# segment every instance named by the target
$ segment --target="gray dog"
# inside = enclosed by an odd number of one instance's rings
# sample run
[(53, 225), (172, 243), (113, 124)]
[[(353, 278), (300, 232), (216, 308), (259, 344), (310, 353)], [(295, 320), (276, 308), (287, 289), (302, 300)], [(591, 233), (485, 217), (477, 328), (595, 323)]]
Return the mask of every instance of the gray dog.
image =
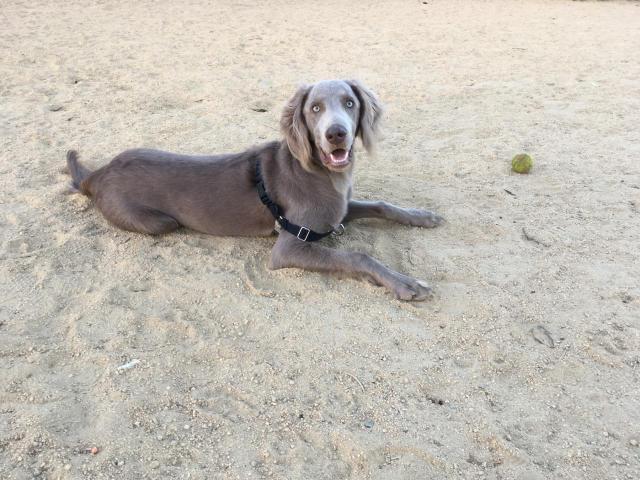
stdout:
[(403, 224), (424, 227), (434, 227), (444, 222), (441, 217), (430, 211), (400, 208), (382, 201), (370, 202), (352, 200), (353, 147), (356, 136), (360, 137), (366, 150), (371, 151), (375, 142), (381, 107), (373, 93), (356, 81), (324, 81), (301, 87), (287, 104), (281, 118), (281, 129), (285, 140), (268, 143), (240, 153), (211, 156), (188, 156), (147, 149), (128, 150), (115, 157), (109, 164), (93, 172), (81, 164), (75, 151), (66, 153), (74, 190), (93, 197), (98, 208), (111, 223), (123, 229), (151, 234), (168, 233), (182, 226), (207, 234), (231, 236), (268, 236), (274, 233), (274, 218), (280, 233), (271, 254), (270, 269), (291, 267), (341, 273), (363, 278), (387, 288), (401, 300), (423, 300), (432, 294), (426, 283), (391, 270), (370, 256), (362, 253), (340, 251), (318, 245), (315, 241), (344, 228), (341, 224), (359, 218), (383, 218)]

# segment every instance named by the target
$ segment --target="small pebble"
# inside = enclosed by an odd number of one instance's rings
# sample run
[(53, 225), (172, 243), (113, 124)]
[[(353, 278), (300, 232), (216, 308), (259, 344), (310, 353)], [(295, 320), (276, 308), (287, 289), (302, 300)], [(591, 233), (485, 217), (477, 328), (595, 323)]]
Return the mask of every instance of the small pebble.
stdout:
[(51, 104), (48, 106), (48, 110), (54, 112), (59, 111), (63, 109), (63, 106), (59, 104)]
[(150, 467), (151, 469), (155, 469), (159, 468), (160, 464), (160, 462), (156, 460), (155, 460), (150, 463)]
[(68, 471), (71, 469), (71, 465), (70, 464), (66, 464), (64, 467), (65, 470)]
[(634, 446), (632, 447), (637, 447), (639, 444), (637, 440), (636, 439), (632, 439), (630, 440), (629, 441), (629, 445)]
[(364, 427), (369, 429), (373, 428), (374, 424), (374, 421), (370, 419), (366, 419), (364, 423)]

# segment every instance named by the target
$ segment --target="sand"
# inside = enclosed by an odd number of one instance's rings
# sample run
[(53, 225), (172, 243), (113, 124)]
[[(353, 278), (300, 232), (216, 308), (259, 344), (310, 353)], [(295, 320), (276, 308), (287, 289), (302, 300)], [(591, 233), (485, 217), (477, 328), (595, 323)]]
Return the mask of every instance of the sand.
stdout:
[[(216, 479), (636, 479), (640, 477), (640, 214), (640, 6), (637, 2), (485, 1), (285, 2), (48, 2), (2, 1), (0, 13), (0, 479), (141, 479), (145, 478)], [(269, 271), (266, 266), (273, 239), (216, 238), (185, 231), (157, 238), (112, 228), (83, 196), (65, 195), (64, 153), (76, 147), (87, 164), (101, 165), (126, 148), (144, 146), (189, 153), (229, 153), (276, 137), (281, 106), (301, 82), (343, 77), (359, 79), (376, 91), (386, 106), (383, 140), (376, 158), (360, 155), (355, 175), (357, 197), (437, 210), (449, 220), (441, 229), (425, 230), (365, 220), (349, 225), (347, 235), (325, 242), (337, 248), (366, 251), (392, 267), (432, 283), (437, 295), (431, 302), (400, 303), (382, 289), (357, 281), (295, 270)], [(510, 172), (511, 157), (518, 152), (529, 152), (537, 162), (529, 176)]]

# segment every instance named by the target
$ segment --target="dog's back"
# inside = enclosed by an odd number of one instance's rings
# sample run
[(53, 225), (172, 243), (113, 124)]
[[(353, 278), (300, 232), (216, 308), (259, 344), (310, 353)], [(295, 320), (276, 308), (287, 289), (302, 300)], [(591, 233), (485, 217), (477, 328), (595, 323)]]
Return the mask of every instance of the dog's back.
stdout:
[(92, 197), (103, 215), (113, 224), (127, 230), (153, 234), (166, 233), (182, 226), (205, 233), (220, 235), (270, 235), (273, 229), (273, 220), (264, 206), (260, 203), (252, 175), (252, 159), (258, 156), (273, 159), (280, 142), (272, 142), (241, 153), (206, 156), (185, 155), (144, 148), (127, 150), (119, 154), (109, 163), (93, 171), (81, 164), (76, 151), (70, 150), (67, 155), (68, 168), (72, 178), (72, 191)]

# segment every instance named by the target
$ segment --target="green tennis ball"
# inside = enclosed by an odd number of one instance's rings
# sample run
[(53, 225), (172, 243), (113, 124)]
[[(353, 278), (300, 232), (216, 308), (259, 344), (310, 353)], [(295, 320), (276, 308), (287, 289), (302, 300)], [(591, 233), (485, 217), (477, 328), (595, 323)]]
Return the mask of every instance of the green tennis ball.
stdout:
[(529, 173), (533, 165), (533, 159), (527, 154), (518, 154), (513, 157), (512, 162), (512, 170), (518, 173), (525, 174)]

